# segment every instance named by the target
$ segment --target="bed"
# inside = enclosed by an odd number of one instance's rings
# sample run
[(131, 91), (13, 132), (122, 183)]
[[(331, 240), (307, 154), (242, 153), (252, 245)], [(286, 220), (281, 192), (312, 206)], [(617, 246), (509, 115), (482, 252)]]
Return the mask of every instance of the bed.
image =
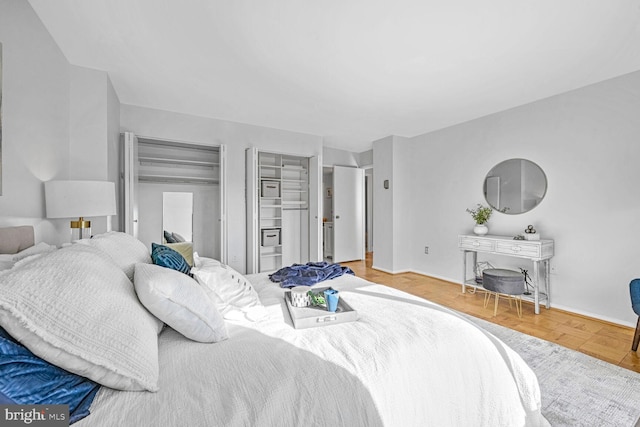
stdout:
[[(219, 262), (194, 255), (194, 267), (185, 273), (174, 259), (168, 262), (125, 233), (112, 232), (62, 249), (43, 248), (17, 261), (13, 267), (0, 272), (0, 326), (37, 358), (95, 385), (89, 404), (72, 419), (76, 426), (300, 426), (304, 425), (361, 426), (548, 426), (541, 412), (540, 392), (536, 376), (516, 353), (489, 333), (449, 309), (391, 288), (347, 274), (315, 286), (332, 286), (358, 313), (358, 321), (307, 329), (294, 329), (283, 296), (285, 291), (263, 274), (244, 276)], [(7, 241), (8, 231), (0, 229), (0, 242)], [(9, 386), (0, 379), (0, 394)]]

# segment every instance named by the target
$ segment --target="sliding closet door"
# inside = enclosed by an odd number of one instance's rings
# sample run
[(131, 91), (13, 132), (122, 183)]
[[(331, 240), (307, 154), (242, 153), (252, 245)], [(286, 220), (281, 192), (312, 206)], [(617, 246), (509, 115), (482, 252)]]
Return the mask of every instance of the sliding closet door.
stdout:
[(340, 262), (364, 259), (365, 255), (364, 236), (365, 213), (364, 204), (364, 170), (358, 168), (333, 166), (333, 225), (334, 235), (333, 262)]
[(322, 172), (320, 157), (311, 157), (309, 160), (309, 246), (309, 261), (321, 261), (323, 256), (322, 247), (322, 213), (321, 192)]
[(138, 139), (133, 133), (125, 132), (122, 136), (122, 141), (124, 153), (124, 176), (123, 195), (124, 217), (124, 232), (132, 235), (137, 238), (138, 236), (138, 199), (137, 195), (138, 185)]
[(254, 147), (246, 150), (246, 220), (247, 224), (246, 239), (246, 273), (251, 274), (259, 272), (259, 244), (258, 225), (259, 219), (258, 215), (259, 205), (258, 191), (259, 181), (258, 175), (259, 171), (258, 164), (258, 150)]

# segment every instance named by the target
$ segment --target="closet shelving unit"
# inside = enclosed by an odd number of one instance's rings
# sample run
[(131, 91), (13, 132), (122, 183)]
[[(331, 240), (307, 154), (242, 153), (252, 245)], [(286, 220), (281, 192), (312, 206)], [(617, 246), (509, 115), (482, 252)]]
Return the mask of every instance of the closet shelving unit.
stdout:
[(160, 140), (138, 137), (138, 178), (140, 182), (173, 183), (182, 183), (212, 185), (219, 185), (220, 169), (220, 158), (219, 147)]
[(248, 197), (254, 200), (248, 200), (249, 229), (247, 234), (248, 260), (248, 272), (258, 272), (273, 271), (292, 263), (307, 262), (309, 257), (309, 158), (300, 156), (257, 151), (250, 151), (247, 158), (248, 162), (247, 167)]
[[(287, 228), (283, 220), (287, 210), (296, 210), (307, 209), (308, 197), (308, 182), (307, 159), (293, 156), (269, 153), (258, 153), (258, 165), (260, 185), (259, 208), (259, 236), (260, 240), (259, 259), (260, 272), (278, 269), (283, 266), (283, 251), (286, 251), (287, 242), (291, 240), (293, 230)], [(266, 193), (263, 188), (268, 185), (277, 188), (277, 194)], [(275, 234), (277, 242), (273, 243)]]

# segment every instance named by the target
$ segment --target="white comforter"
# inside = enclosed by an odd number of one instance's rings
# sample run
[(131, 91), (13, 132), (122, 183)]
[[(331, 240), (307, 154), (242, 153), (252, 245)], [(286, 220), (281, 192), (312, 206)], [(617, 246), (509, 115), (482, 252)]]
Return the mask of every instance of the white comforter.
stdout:
[(548, 424), (541, 414), (540, 393), (536, 377), (518, 355), (490, 334), (441, 306), (390, 288), (347, 275), (319, 285), (335, 287), (361, 317), (355, 322), (301, 330), (294, 329), (278, 285), (269, 282), (265, 275), (249, 276), (268, 311), (267, 318), (258, 322), (229, 324), (229, 340), (215, 344), (203, 344), (190, 341), (168, 328), (160, 335), (160, 389), (157, 393), (116, 391), (103, 387), (93, 403), (90, 416), (75, 425), (82, 426), (410, 426), (535, 426)]

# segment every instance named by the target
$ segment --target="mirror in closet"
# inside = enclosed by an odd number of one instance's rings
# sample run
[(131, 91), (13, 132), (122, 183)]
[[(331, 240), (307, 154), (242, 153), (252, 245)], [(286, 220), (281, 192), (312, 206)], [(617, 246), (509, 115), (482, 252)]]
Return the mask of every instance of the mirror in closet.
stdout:
[(163, 192), (163, 236), (165, 241), (169, 243), (184, 242), (193, 242), (193, 192)]
[(490, 170), (484, 181), (483, 190), (486, 201), (494, 210), (511, 215), (525, 213), (536, 207), (544, 198), (547, 188), (547, 179), (543, 170), (535, 163), (525, 159), (509, 159), (498, 164)]

